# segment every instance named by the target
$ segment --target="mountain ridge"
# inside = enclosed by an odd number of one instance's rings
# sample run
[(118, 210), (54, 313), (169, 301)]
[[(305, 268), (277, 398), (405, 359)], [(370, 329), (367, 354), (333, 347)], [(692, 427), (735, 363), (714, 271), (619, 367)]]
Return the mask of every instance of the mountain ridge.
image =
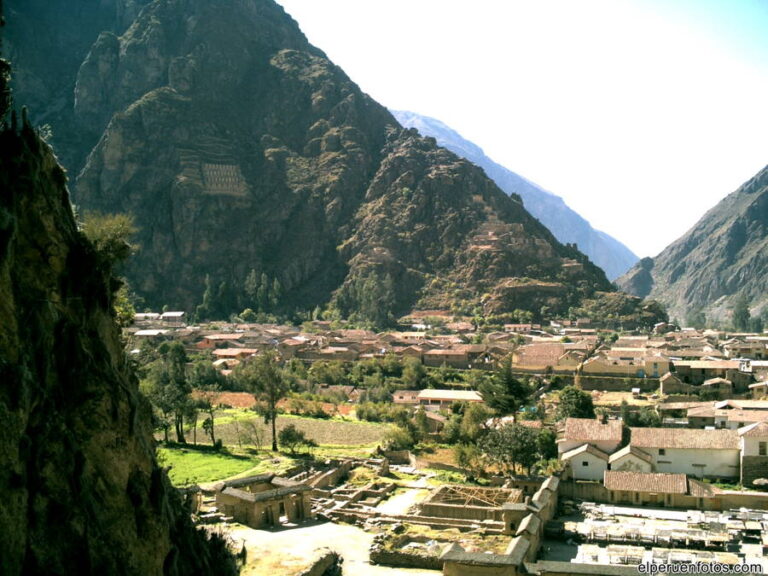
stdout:
[(478, 145), (467, 140), (440, 120), (408, 111), (392, 111), (393, 115), (404, 126), (417, 128), (423, 135), (436, 138), (438, 144), (447, 148), (483, 168), (504, 192), (521, 196), (528, 211), (548, 227), (561, 243), (574, 243), (594, 262), (603, 269), (610, 280), (614, 280), (626, 272), (638, 261), (638, 257), (620, 242), (606, 233), (592, 228), (589, 222), (569, 207), (562, 198), (490, 159)]
[[(538, 316), (543, 309), (565, 312), (587, 294), (612, 288), (602, 272), (572, 246), (563, 246), (520, 203), (504, 194), (475, 166), (397, 124), (390, 112), (363, 93), (321, 50), (310, 45), (297, 24), (278, 4), (267, 0), (244, 0), (223, 4), (217, 0), (153, 0), (124, 32), (101, 31), (77, 71), (73, 117), (91, 133), (101, 132), (74, 184), (74, 199), (84, 211), (129, 212), (136, 218), (138, 252), (124, 270), (132, 286), (152, 307), (167, 305), (227, 316), (246, 307), (287, 313), (324, 306), (345, 316), (383, 323), (413, 307), (440, 306), (467, 313), (527, 310)], [(271, 298), (259, 298), (255, 285), (269, 286)], [(529, 288), (536, 285), (548, 286), (540, 295)]]
[(768, 269), (768, 165), (754, 176), (708, 211), (693, 227), (654, 258), (642, 261), (616, 282), (622, 289), (641, 297), (647, 296), (663, 301), (669, 308), (670, 314), (684, 320), (704, 312), (709, 319), (727, 323), (730, 312), (738, 298), (744, 297), (757, 315), (768, 308), (768, 286), (761, 271)]

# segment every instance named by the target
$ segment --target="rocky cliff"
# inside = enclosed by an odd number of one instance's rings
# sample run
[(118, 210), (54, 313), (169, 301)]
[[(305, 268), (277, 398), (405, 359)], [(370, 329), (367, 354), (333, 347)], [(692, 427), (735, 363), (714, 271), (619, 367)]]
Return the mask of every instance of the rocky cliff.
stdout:
[[(389, 112), (368, 97), (302, 35), (296, 23), (274, 2), (266, 0), (215, 1), (155, 0), (123, 35), (102, 34), (79, 70), (75, 113), (93, 129), (106, 128), (77, 181), (77, 202), (87, 208), (135, 214), (141, 248), (128, 273), (134, 287), (152, 303), (190, 307), (201, 300), (206, 278), (233, 307), (248, 305), (242, 290), (250, 270), (280, 282), (282, 306), (308, 308), (331, 301), (345, 314), (359, 312), (371, 298), (365, 286), (393, 287), (380, 294), (383, 307), (402, 312), (413, 306), (452, 305), (470, 300), (477, 304), (484, 293), (491, 309), (508, 305), (539, 310), (542, 305), (563, 309), (582, 292), (607, 287), (605, 276), (576, 250), (564, 246), (524, 210), (518, 198), (508, 198), (476, 167), (398, 125)], [(516, 286), (547, 283), (547, 296), (532, 298)]]
[(644, 259), (617, 282), (624, 290), (642, 297), (649, 296), (666, 303), (671, 316), (683, 320), (703, 311), (709, 319), (728, 321), (728, 315), (737, 298), (743, 296), (751, 306), (753, 315), (757, 315), (768, 307), (768, 282), (765, 275), (768, 270), (768, 166), (704, 215), (692, 229), (652, 259)]
[(480, 147), (464, 138), (441, 121), (411, 112), (403, 111), (393, 111), (393, 115), (403, 126), (415, 128), (423, 135), (435, 138), (437, 143), (482, 168), (491, 179), (507, 194), (517, 194), (522, 198), (525, 208), (551, 231), (561, 243), (574, 244), (596, 264), (604, 270), (609, 279), (614, 280), (626, 272), (638, 261), (638, 257), (622, 243), (609, 235), (593, 228), (589, 222), (569, 207), (561, 197), (545, 190), (489, 158)]
[(122, 33), (134, 20), (148, 0), (24, 0), (3, 0), (7, 24), (4, 28), (4, 53), (14, 65), (13, 85), (15, 97), (29, 107), (31, 120), (35, 126), (46, 126), (47, 140), (53, 143), (65, 168), (75, 174), (81, 169), (89, 152), (96, 143), (102, 132), (89, 130), (78, 122), (74, 114), (74, 88), (78, 69), (101, 32)]
[[(117, 285), (110, 273), (110, 262), (91, 245), (77, 229), (65, 183), (66, 177), (50, 149), (24, 119), (20, 129), (14, 122), (0, 130), (0, 415), (4, 430), (0, 443), (0, 570), (4, 575), (65, 574), (120, 574), (129, 575), (190, 574), (233, 574), (234, 567), (220, 540), (210, 540), (194, 528), (179, 496), (155, 461), (150, 409), (138, 391), (137, 382), (126, 365), (119, 334), (111, 312), (111, 299)], [(6, 117), (6, 102), (0, 104), (0, 117)], [(0, 78), (0, 89), (7, 84)]]
[[(193, 311), (204, 299), (222, 315), (257, 306), (253, 278), (268, 282), (279, 311), (309, 310), (329, 303), (342, 313), (378, 322), (416, 306), (454, 307), (466, 312), (496, 312), (513, 309), (565, 311), (584, 295), (609, 286), (603, 274), (575, 248), (562, 245), (522, 207), (518, 196), (506, 197), (478, 168), (438, 148), (434, 141), (402, 128), (388, 111), (369, 98), (319, 50), (309, 44), (296, 23), (273, 0), (83, 0), (83, 5), (60, 1), (26, 4), (13, 0), (10, 6), (27, 19), (29, 35), (16, 33), (14, 47), (35, 50), (22, 39), (44, 34), (42, 24), (54, 20), (51, 43), (68, 53), (61, 71), (48, 78), (44, 58), (26, 58), (26, 76), (40, 80), (18, 83), (50, 106), (51, 92), (71, 86), (73, 95), (61, 101), (67, 122), (52, 123), (54, 144), (66, 143), (65, 166), (79, 172), (72, 195), (82, 211), (129, 212), (136, 218), (138, 252), (125, 271), (132, 287), (151, 306), (169, 305)], [(86, 53), (73, 37), (78, 17), (86, 20), (79, 38), (93, 40)], [(75, 81), (71, 63), (80, 60)]]

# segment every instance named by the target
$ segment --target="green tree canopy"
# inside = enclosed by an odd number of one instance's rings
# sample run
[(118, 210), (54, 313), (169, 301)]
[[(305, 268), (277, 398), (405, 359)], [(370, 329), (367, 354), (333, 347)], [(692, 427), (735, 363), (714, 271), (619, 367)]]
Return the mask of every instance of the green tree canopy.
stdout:
[(575, 386), (567, 386), (560, 392), (557, 413), (557, 418), (562, 419), (570, 417), (577, 418), (595, 418), (595, 413), (592, 398), (590, 394)]
[(485, 403), (500, 415), (513, 414), (519, 410), (529, 399), (532, 391), (529, 385), (515, 377), (512, 370), (512, 359), (511, 354), (502, 360), (490, 381), (480, 382), (479, 390)]

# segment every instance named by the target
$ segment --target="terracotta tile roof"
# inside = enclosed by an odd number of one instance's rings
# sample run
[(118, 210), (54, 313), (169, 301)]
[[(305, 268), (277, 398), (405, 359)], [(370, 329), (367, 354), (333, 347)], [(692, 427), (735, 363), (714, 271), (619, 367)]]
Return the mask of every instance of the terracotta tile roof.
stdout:
[(609, 457), (609, 462), (612, 463), (621, 458), (625, 456), (630, 454), (642, 460), (652, 464), (652, 459), (650, 455), (638, 448), (633, 446), (629, 445), (616, 452)]
[(631, 445), (640, 448), (703, 449), (720, 449), (739, 450), (738, 434), (733, 430), (716, 430), (657, 428), (631, 428)]
[(623, 426), (621, 421), (617, 420), (610, 420), (604, 424), (596, 419), (567, 418), (565, 425), (563, 439), (572, 441), (599, 442), (621, 442)]
[(760, 422), (746, 426), (738, 431), (738, 434), (743, 437), (768, 437), (768, 422)]
[(685, 474), (645, 473), (605, 470), (604, 475), (604, 485), (608, 490), (672, 494), (687, 494), (688, 490), (687, 478)]

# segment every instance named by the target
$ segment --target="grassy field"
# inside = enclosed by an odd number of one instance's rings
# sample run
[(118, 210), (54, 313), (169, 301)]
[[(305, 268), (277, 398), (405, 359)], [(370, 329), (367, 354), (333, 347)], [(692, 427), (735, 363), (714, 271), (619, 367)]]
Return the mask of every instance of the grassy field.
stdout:
[[(169, 476), (175, 485), (180, 486), (217, 481), (233, 477), (271, 472), (280, 473), (309, 459), (324, 459), (346, 457), (367, 457), (390, 429), (390, 425), (334, 419), (317, 419), (280, 414), (276, 422), (278, 431), (291, 423), (319, 445), (308, 454), (273, 453), (270, 449), (271, 443), (271, 427), (265, 424), (262, 417), (249, 410), (228, 409), (217, 413), (215, 431), (217, 440), (221, 440), (225, 449), (218, 452), (213, 450), (208, 438), (201, 429), (197, 429), (197, 445), (191, 445), (193, 433), (187, 433), (188, 445), (172, 444), (158, 447), (158, 457), (162, 466), (169, 467)], [(256, 442), (246, 434), (248, 423), (253, 423), (256, 433)]]

